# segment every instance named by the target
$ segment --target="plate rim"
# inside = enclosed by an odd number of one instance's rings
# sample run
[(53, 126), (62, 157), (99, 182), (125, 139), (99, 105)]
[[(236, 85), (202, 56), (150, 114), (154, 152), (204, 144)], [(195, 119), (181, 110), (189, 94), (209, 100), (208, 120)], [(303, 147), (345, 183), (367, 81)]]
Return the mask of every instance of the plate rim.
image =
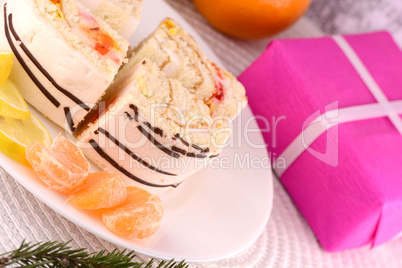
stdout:
[[(133, 241), (134, 248), (122, 244), (120, 239), (129, 240), (119, 236), (108, 230), (110, 238), (102, 234), (102, 230), (98, 230), (97, 228), (91, 228), (86, 223), (85, 225), (84, 220), (71, 216), (68, 212), (63, 210), (52, 202), (51, 197), (47, 197), (47, 195), (41, 195), (40, 191), (44, 189), (48, 190), (57, 195), (62, 196), (66, 199), (66, 196), (50, 189), (36, 177), (38, 181), (37, 183), (42, 185), (42, 187), (37, 187), (27, 181), (18, 179), (21, 178), (16, 169), (5, 166), (3, 159), (14, 162), (14, 164), (22, 167), (29, 168), (9, 158), (4, 154), (0, 152), (0, 165), (14, 180), (25, 188), (29, 192), (49, 207), (55, 212), (59, 214), (72, 223), (94, 235), (114, 245), (129, 249), (144, 255), (162, 260), (172, 260), (171, 256), (160, 254), (156, 255), (152, 252), (148, 252), (148, 249), (135, 245), (135, 240), (130, 240)], [(232, 257), (242, 252), (251, 247), (254, 242), (259, 238), (265, 229), (270, 218), (273, 206), (273, 194), (274, 196), (273, 182), (274, 176), (271, 170), (267, 170), (267, 180), (269, 180), (267, 194), (272, 197), (269, 198), (266, 216), (262, 225), (259, 231), (255, 233), (254, 238), (237, 250), (227, 254), (216, 257), (200, 259), (174, 258), (175, 261), (180, 261), (184, 260), (188, 263), (202, 263), (218, 261)], [(35, 113), (36, 113), (43, 117), (36, 109), (29, 105), (30, 110), (33, 109)], [(249, 109), (253, 116), (251, 109), (248, 105), (245, 109)], [(258, 134), (262, 136), (261, 129)], [(30, 170), (34, 175), (34, 172), (31, 168)], [(92, 165), (93, 161), (88, 160)], [(86, 214), (79, 210), (77, 210), (81, 213)]]
[[(5, 171), (11, 175), (13, 179), (54, 211), (62, 216), (67, 220), (84, 229), (90, 233), (113, 244), (114, 245), (135, 250), (138, 253), (164, 260), (169, 260), (173, 258), (165, 254), (159, 254), (157, 255), (148, 249), (141, 246), (137, 246), (134, 240), (133, 246), (129, 247), (121, 243), (120, 239), (127, 240), (116, 235), (109, 231), (111, 235), (103, 235), (102, 231), (96, 228), (92, 228), (84, 222), (83, 218), (72, 217), (67, 211), (63, 211), (60, 207), (52, 202), (51, 197), (42, 194), (41, 190), (46, 187), (43, 183), (43, 188), (38, 187), (26, 180), (21, 179), (17, 168), (7, 165), (8, 161), (13, 161), (17, 165), (21, 165), (0, 152), (0, 165)], [(269, 180), (267, 192), (269, 196), (266, 209), (267, 211), (264, 222), (259, 230), (255, 232), (254, 237), (237, 250), (227, 254), (212, 258), (194, 259), (186, 259), (186, 263), (201, 263), (217, 261), (231, 257), (240, 253), (249, 248), (258, 239), (265, 229), (271, 215), (273, 205), (274, 191), (273, 184), (274, 176), (271, 169), (266, 169), (266, 180)], [(159, 5), (163, 5), (159, 8), (169, 8), (165, 17), (173, 17), (172, 14), (174, 14), (174, 19), (180, 21), (179, 23), (196, 39), (198, 43), (209, 57), (220, 66), (225, 67), (222, 62), (213, 51), (210, 46), (197, 31), (197, 30), (186, 21), (183, 16), (166, 2), (154, 0), (147, 0), (146, 2), (149, 6), (152, 1), (158, 2)], [(44, 116), (31, 106), (29, 105), (31, 111), (40, 117), (43, 123)], [(251, 115), (254, 115), (248, 104), (242, 112), (243, 114), (247, 108)], [(54, 123), (49, 121), (52, 127), (59, 129), (63, 132), (62, 128), (57, 127)], [(261, 128), (258, 133), (263, 141)], [(265, 149), (264, 155), (269, 156), (269, 152)], [(176, 261), (180, 261), (184, 258), (175, 258)], [(129, 44), (133, 44), (132, 37)], [(48, 125), (46, 120), (44, 126)]]

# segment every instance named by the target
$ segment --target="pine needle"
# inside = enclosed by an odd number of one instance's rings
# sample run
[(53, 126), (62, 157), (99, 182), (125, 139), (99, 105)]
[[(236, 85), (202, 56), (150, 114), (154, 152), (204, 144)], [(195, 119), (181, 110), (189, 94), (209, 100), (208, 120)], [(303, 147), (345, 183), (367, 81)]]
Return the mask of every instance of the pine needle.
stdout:
[[(130, 251), (126, 249), (120, 252), (116, 249), (111, 252), (103, 250), (97, 252), (89, 253), (84, 248), (76, 249), (72, 249), (69, 245), (71, 240), (63, 243), (55, 241), (31, 243), (22, 242), (19, 248), (2, 254), (0, 254), (0, 268), (3, 268), (8, 266), (17, 267), (33, 268), (38, 267), (65, 267), (72, 268), (77, 267), (100, 268), (114, 267), (115, 268), (152, 268), (154, 261), (153, 259), (147, 263), (137, 262), (134, 260), (136, 256), (134, 251)], [(156, 268), (188, 268), (188, 264), (183, 261), (178, 263), (173, 260), (167, 261), (162, 261)]]

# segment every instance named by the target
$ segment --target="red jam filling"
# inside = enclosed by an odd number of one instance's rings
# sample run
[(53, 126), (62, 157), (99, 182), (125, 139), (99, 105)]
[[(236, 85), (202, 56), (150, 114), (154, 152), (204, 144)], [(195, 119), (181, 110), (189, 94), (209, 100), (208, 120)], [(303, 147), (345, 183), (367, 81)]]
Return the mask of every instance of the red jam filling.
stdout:
[(95, 39), (96, 41), (95, 50), (97, 50), (101, 55), (105, 55), (109, 53), (115, 46), (115, 42), (108, 34), (104, 34), (106, 33), (99, 31)]
[(212, 62), (213, 63), (211, 63), (215, 70), (215, 71), (219, 78), (223, 80), (224, 78), (222, 71), (216, 64)]
[(224, 99), (224, 88), (223, 84), (219, 81), (217, 81), (215, 87), (216, 89), (214, 94), (213, 97), (214, 98), (218, 99), (219, 101), (223, 101)]
[(114, 48), (118, 48), (117, 47), (116, 43), (111, 36), (100, 28), (98, 22), (90, 15), (84, 12), (80, 12), (80, 16), (82, 20), (83, 24), (81, 25), (81, 29), (86, 32), (88, 37), (94, 41), (94, 49), (99, 52), (103, 56), (111, 52)]
[[(220, 101), (223, 101), (225, 96), (224, 95), (224, 86), (221, 81), (217, 80), (215, 82), (215, 92), (212, 97)], [(215, 71), (218, 77), (222, 80), (224, 79), (224, 76), (221, 69), (214, 63), (212, 61), (212, 65), (215, 69)]]
[[(92, 39), (94, 49), (98, 52), (103, 56), (108, 54), (114, 49), (118, 50), (117, 44), (109, 34), (101, 29), (98, 23), (92, 15), (84, 11), (80, 11), (79, 14), (81, 22), (80, 28), (82, 32), (86, 33), (87, 38)], [(53, 4), (57, 5), (60, 10), (61, 1), (63, 0), (50, 0)], [(119, 63), (119, 59), (112, 59), (117, 63)]]

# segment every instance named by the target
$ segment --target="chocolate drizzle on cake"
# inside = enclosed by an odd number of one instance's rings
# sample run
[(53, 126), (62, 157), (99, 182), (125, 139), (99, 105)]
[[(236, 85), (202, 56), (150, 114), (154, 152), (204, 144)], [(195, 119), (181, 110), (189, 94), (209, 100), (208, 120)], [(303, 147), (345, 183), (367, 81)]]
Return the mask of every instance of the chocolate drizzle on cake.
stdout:
[(127, 112), (125, 112), (125, 113), (130, 120), (131, 120), (135, 119)]
[(156, 134), (161, 136), (162, 138), (163, 136), (163, 130), (157, 127), (152, 127), (150, 123), (148, 122), (144, 122), (145, 125)]
[(183, 155), (186, 155), (187, 151), (186, 153), (186, 150), (181, 149), (175, 146), (172, 146), (172, 150), (179, 153)]
[[(136, 127), (138, 128), (138, 130), (153, 144), (159, 149), (167, 154), (172, 157), (177, 158), (177, 159), (181, 157), (179, 154), (169, 149), (156, 140), (155, 137), (148, 132), (140, 125)], [(128, 105), (134, 112), (134, 117), (132, 116), (127, 112), (124, 113), (128, 116), (129, 120), (135, 120), (138, 124), (139, 112), (138, 107), (133, 104)], [(149, 122), (144, 122), (145, 127), (146, 126), (152, 131), (156, 134), (161, 135), (159, 136), (163, 137), (163, 132), (160, 128), (154, 127), (153, 128)]]
[[(130, 104), (129, 106), (134, 112), (134, 117), (132, 116), (127, 112), (124, 113), (128, 116), (128, 117), (130, 120), (134, 120), (133, 119), (137, 122), (139, 122), (139, 110), (137, 106), (133, 104)], [(163, 136), (163, 130), (157, 127), (153, 127), (150, 123), (145, 121), (144, 124), (145, 125), (152, 131), (156, 134), (161, 136), (162, 138)]]
[(186, 154), (187, 157), (198, 158), (205, 158), (208, 156), (205, 154), (200, 154), (190, 153), (190, 152)]
[(148, 132), (141, 126), (137, 126), (138, 130), (152, 143), (159, 149), (169, 155), (175, 158), (180, 158), (180, 155), (177, 153), (169, 149), (160, 143)]
[[(148, 140), (152, 143), (158, 148), (167, 154), (175, 158), (181, 158), (180, 154), (184, 156), (195, 158), (207, 158), (206, 154), (210, 152), (210, 148), (203, 149), (196, 145), (192, 144), (191, 147), (201, 152), (200, 154), (189, 152), (176, 146), (172, 146), (171, 150), (163, 145), (159, 142), (148, 132), (140, 125), (137, 127), (144, 136), (148, 138)], [(125, 113), (130, 120), (134, 120), (139, 124), (139, 110), (137, 106), (133, 104), (128, 105), (134, 112), (134, 116), (130, 115), (130, 113), (126, 112)], [(146, 121), (141, 123), (145, 124), (144, 125), (156, 134), (161, 136), (163, 139), (163, 130), (157, 127), (153, 127), (149, 122)], [(177, 133), (171, 138), (174, 140), (179, 139), (186, 147), (190, 147), (190, 143), (185, 140)]]
[(186, 141), (177, 133), (174, 137), (180, 140), (184, 145), (188, 147), (190, 144)]
[[(7, 4), (8, 3), (4, 4), (4, 16), (5, 34), (8, 42), (14, 54), (21, 65), (31, 79), (39, 89), (44, 95), (54, 106), (58, 108), (60, 106), (60, 102), (47, 91), (47, 90), (39, 81), (35, 76), (23, 59), (21, 55), (18, 51), (14, 44), (12, 39), (11, 38), (10, 32), (9, 25), (7, 21), (7, 10), (6, 6)], [(12, 14), (10, 14), (8, 18), (11, 27), (13, 28), (12, 19)]]
[(194, 144), (190, 145), (195, 149), (201, 151), (202, 153), (206, 153), (210, 152), (210, 149), (209, 148), (203, 149), (200, 147)]
[[(52, 85), (67, 97), (71, 99), (74, 102), (87, 111), (91, 109), (85, 103), (68, 91), (60, 86), (53, 78), (43, 67), (24, 44), (15, 30), (13, 26), (12, 18), (12, 14), (9, 14), (8, 18), (9, 22), (9, 28), (12, 34), (19, 45), (26, 55), (43, 75), (45, 76)], [(44, 87), (37, 79), (22, 58), (18, 52), (14, 52), (17, 50), (9, 37), (8, 27), (6, 23), (6, 36), (8, 32), (7, 38), (10, 45), (14, 47), (13, 51), (16, 56), (18, 60), (21, 64), (30, 77), (34, 82), (41, 90), (44, 95), (50, 100), (54, 98)], [(5, 19), (7, 14), (6, 9), (6, 4), (4, 5)], [(57, 108), (61, 104), (55, 105)], [(38, 86), (39, 83), (42, 86)]]
[(139, 183), (143, 184), (147, 186), (154, 187), (162, 188), (163, 187), (171, 187), (175, 188), (180, 184), (175, 184), (163, 185), (150, 183), (139, 178), (134, 175), (124, 168), (122, 167), (107, 154), (103, 151), (97, 143), (92, 138), (89, 142), (90, 144), (99, 155), (104, 159), (109, 162), (112, 166), (131, 179)]
[(74, 125), (71, 114), (69, 107), (64, 107), (64, 111), (66, 119), (67, 122), (72, 133), (73, 131), (74, 133), (75, 129)]
[(132, 104), (129, 105), (129, 106), (133, 111), (134, 109), (134, 119), (137, 123), (139, 121), (138, 118), (139, 116), (138, 107)]
[[(191, 144), (191, 147), (200, 151), (201, 151), (201, 154), (199, 154), (188, 152), (179, 148), (175, 146), (172, 147), (172, 150), (179, 152), (184, 155), (188, 157), (199, 158), (206, 158), (207, 156), (208, 155), (204, 155), (210, 151), (210, 149), (209, 148), (203, 149), (200, 147), (194, 144)], [(190, 144), (186, 141), (177, 133), (178, 134), (175, 134), (174, 138), (179, 139), (185, 146), (190, 147)]]
[(100, 129), (96, 130), (103, 134), (110, 140), (114, 143), (120, 148), (124, 151), (131, 157), (138, 162), (143, 165), (150, 169), (155, 171), (159, 173), (171, 176), (177, 176), (176, 174), (168, 173), (170, 172), (163, 171), (151, 165), (147, 162), (141, 158), (136, 155), (130, 150), (120, 142), (106, 130), (102, 128), (98, 128)]

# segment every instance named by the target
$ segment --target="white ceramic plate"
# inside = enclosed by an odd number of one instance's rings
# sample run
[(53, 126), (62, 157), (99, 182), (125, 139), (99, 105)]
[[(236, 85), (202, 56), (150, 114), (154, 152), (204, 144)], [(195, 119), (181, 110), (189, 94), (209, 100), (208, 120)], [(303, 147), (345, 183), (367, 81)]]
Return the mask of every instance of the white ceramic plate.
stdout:
[[(178, 260), (184, 259), (189, 262), (198, 262), (211, 261), (229, 257), (249, 247), (258, 237), (263, 230), (271, 213), (273, 194), (272, 174), (269, 168), (255, 168), (254, 164), (259, 167), (258, 161), (264, 161), (263, 165), (267, 166), (269, 161), (265, 148), (255, 148), (250, 141), (255, 145), (265, 144), (255, 120), (249, 125), (248, 119), (252, 117), (251, 109), (247, 107), (236, 121), (233, 136), (233, 146), (226, 148), (224, 152), (210, 168), (201, 171), (187, 180), (177, 189), (161, 196), (165, 209), (165, 213), (159, 230), (153, 237), (140, 241), (134, 241), (122, 238), (107, 230), (100, 220), (83, 211), (77, 210), (65, 203), (66, 197), (48, 189), (36, 176), (32, 170), (13, 161), (0, 153), (0, 164), (8, 172), (21, 184), (50, 207), (71, 221), (92, 233), (115, 244), (156, 258), (167, 259), (174, 258)], [(223, 66), (219, 60), (188, 23), (183, 20), (179, 14), (164, 2), (159, 0), (145, 0), (144, 5), (143, 18), (134, 38), (130, 41), (134, 45), (151, 33), (165, 17), (170, 17), (178, 21), (199, 43), (207, 55), (219, 65)], [(30, 107), (48, 129), (54, 139), (62, 130)], [(243, 132), (245, 125), (257, 130), (247, 135)]]

